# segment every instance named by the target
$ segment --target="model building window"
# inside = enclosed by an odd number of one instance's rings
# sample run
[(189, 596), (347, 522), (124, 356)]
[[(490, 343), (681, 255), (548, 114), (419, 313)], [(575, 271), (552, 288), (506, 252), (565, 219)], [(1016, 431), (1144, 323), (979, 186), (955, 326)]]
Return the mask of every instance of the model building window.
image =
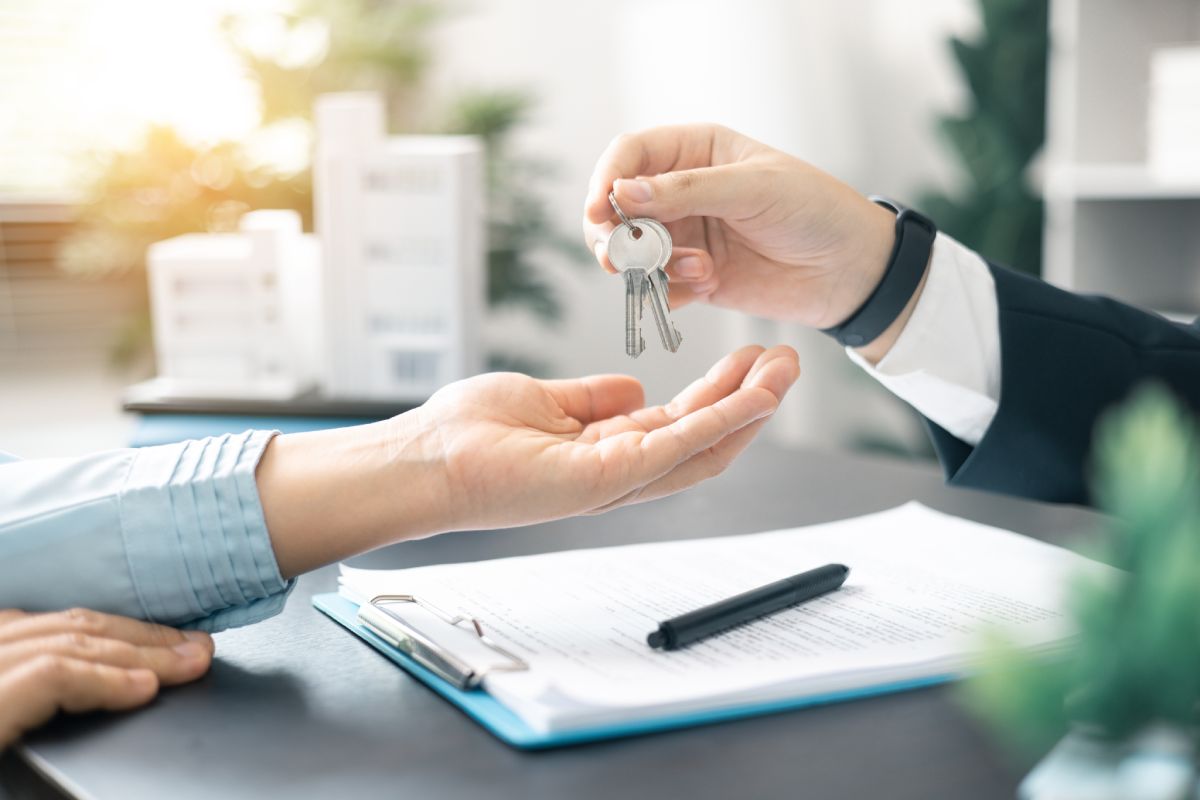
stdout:
[(431, 383), (436, 380), (439, 357), (436, 353), (406, 351), (394, 351), (392, 355), (392, 362), (393, 378), (406, 383), (417, 384)]
[(378, 192), (432, 193), (442, 191), (443, 169), (428, 169), (416, 167), (397, 167), (386, 170), (374, 170), (365, 174), (365, 183), (367, 191)]

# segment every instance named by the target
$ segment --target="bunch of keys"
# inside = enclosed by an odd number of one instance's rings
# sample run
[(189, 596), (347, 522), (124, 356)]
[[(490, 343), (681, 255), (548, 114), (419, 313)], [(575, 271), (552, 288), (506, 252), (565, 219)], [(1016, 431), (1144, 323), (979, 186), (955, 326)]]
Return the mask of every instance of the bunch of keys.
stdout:
[(624, 279), (626, 295), (626, 310), (625, 327), (627, 355), (635, 359), (645, 350), (641, 329), (644, 306), (648, 299), (664, 349), (673, 353), (677, 351), (682, 340), (670, 317), (668, 298), (669, 280), (665, 270), (672, 251), (672, 240), (665, 226), (655, 220), (647, 218), (629, 219), (619, 207), (614, 193), (610, 192), (608, 198), (621, 222), (611, 233), (607, 244), (608, 258)]

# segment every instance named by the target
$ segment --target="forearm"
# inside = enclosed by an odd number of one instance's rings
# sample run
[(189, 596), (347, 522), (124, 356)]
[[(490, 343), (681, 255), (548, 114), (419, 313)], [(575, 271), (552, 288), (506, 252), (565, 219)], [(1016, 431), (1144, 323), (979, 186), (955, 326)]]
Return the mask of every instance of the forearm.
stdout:
[(953, 241), (939, 238), (924, 291), (918, 296), (900, 334), (873, 364), (859, 351), (857, 359), (878, 380), (917, 409), (927, 421), (949, 483), (1051, 501), (1088, 503), (1086, 472), (1095, 424), (1100, 416), (1140, 381), (1154, 379), (1165, 383), (1196, 409), (1200, 406), (1200, 337), (1194, 330), (1110, 299), (1071, 294), (1039, 280), (984, 263), (978, 256)]
[(422, 426), (420, 409), (383, 422), (349, 428), (278, 436), (269, 444), (258, 466), (256, 480), (271, 541), (282, 575), (289, 577), (393, 542), (426, 536), (445, 530), (447, 516), (445, 479), (428, 432)]
[(1110, 299), (1074, 294), (1029, 277), (993, 265), (999, 313), (999, 335), (1003, 352), (998, 409), (983, 438), (972, 449), (935, 427), (933, 436), (950, 483), (1057, 502), (1088, 503), (1087, 471), (1095, 425), (1105, 411), (1126, 397), (1135, 385), (1151, 379), (1165, 384), (1194, 409), (1200, 410), (1200, 335), (1193, 329)]
[(281, 608), (290, 585), (279, 576), (260, 509), (253, 474), (260, 455), (272, 435), (268, 432), (250, 432), (150, 448), (118, 450), (78, 458), (48, 459), (0, 464), (0, 607), (42, 611), (78, 606), (174, 625), (187, 625), (212, 630), (245, 624), (273, 615)]

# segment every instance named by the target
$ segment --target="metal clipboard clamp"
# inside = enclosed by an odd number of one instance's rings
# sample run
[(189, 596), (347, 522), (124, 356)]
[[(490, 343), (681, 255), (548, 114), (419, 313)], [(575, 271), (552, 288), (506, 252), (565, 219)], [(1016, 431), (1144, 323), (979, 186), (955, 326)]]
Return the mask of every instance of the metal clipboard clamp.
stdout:
[[(406, 653), (421, 665), (461, 690), (477, 689), (486, 676), (493, 671), (522, 671), (530, 669), (528, 663), (487, 637), (477, 619), (460, 615), (452, 616), (412, 595), (379, 595), (360, 607), (357, 616), (359, 623), (394, 647)], [(451, 651), (387, 607), (399, 604), (412, 604), (465, 635), (472, 635), (471, 642), (487, 649), (493, 655), (502, 657), (504, 661), (484, 665), (472, 664), (468, 657)]]

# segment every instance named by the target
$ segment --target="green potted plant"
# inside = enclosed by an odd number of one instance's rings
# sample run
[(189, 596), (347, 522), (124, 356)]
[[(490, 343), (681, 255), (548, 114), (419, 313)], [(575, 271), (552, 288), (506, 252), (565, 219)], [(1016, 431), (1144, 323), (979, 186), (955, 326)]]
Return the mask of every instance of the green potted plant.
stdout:
[(1191, 413), (1160, 385), (1140, 388), (1126, 405), (1104, 419), (1097, 428), (1093, 493), (1110, 518), (1092, 555), (1124, 571), (1120, 580), (1107, 582), (1079, 580), (1072, 588), (1072, 613), (1079, 632), (1077, 645), (1066, 656), (1047, 661), (1022, 655), (1002, 641), (991, 647), (991, 663), (970, 686), (970, 701), (1010, 743), (1028, 752), (1042, 752), (1061, 736), (1061, 741), (1023, 784), (1022, 796), (1032, 798), (1193, 798), (1197, 787), (1194, 759), (1200, 723), (1200, 431)]

